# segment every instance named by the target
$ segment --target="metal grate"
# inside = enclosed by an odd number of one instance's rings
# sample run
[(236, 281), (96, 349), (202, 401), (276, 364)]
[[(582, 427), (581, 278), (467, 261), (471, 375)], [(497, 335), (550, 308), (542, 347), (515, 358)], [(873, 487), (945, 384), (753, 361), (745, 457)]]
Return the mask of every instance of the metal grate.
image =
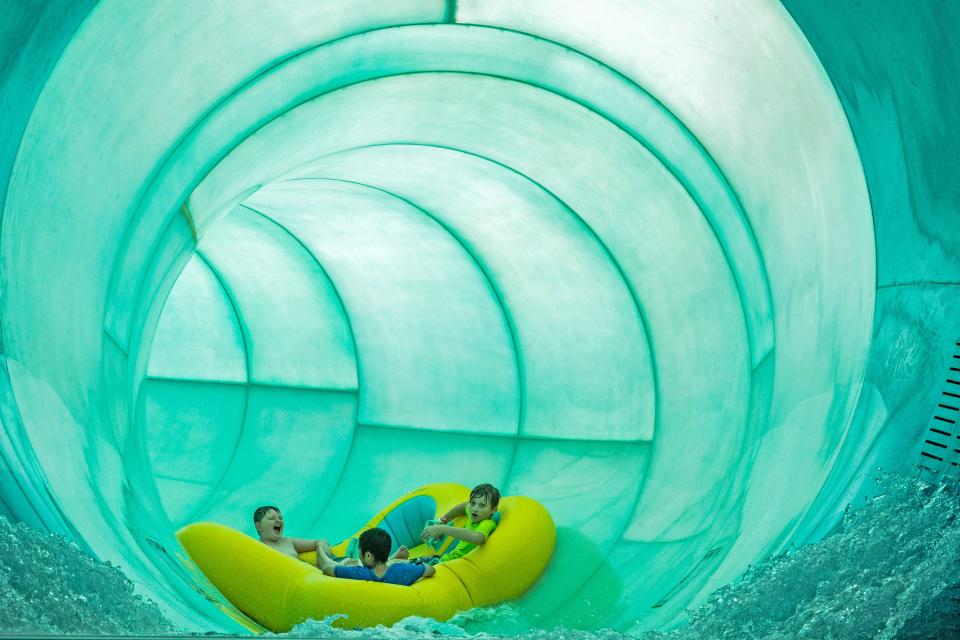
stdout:
[(957, 425), (960, 420), (960, 341), (956, 341), (954, 346), (955, 352), (950, 360), (949, 369), (936, 407), (920, 453), (920, 468), (933, 473), (955, 476), (960, 472), (960, 430)]

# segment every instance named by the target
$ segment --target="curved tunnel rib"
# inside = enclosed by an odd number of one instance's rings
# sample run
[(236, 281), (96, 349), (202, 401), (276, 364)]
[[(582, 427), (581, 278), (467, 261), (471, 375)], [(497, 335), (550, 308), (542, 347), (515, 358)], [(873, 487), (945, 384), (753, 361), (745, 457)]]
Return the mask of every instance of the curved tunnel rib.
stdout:
[[(524, 371), (516, 336), (516, 330), (508, 308), (504, 304), (503, 297), (480, 258), (456, 232), (437, 217), (408, 199), (386, 190), (367, 184), (359, 182), (329, 178), (299, 178), (300, 180), (309, 179), (315, 179), (335, 181), (371, 189), (385, 194), (403, 202), (412, 208), (416, 209), (439, 225), (460, 245), (465, 253), (470, 256), (476, 267), (482, 274), (499, 306), (505, 322), (510, 339), (517, 375), (517, 396), (518, 400), (517, 415), (517, 434), (522, 433), (525, 403), (524, 384)], [(512, 466), (516, 453), (515, 445), (508, 469)], [(310, 526), (315, 527), (317, 523), (315, 522)]]
[[(533, 187), (536, 192), (544, 194), (547, 201), (559, 206), (559, 211), (571, 218), (579, 228), (584, 230), (589, 243), (597, 245), (605, 259), (613, 268), (631, 300), (644, 336), (648, 335), (648, 326), (637, 294), (619, 263), (603, 241), (584, 219), (555, 194), (532, 178), (504, 164), (482, 154), (441, 145), (419, 144), (384, 144), (370, 145), (346, 152), (337, 152), (341, 154), (368, 149), (430, 149), (447, 151), (480, 160), (517, 177), (525, 184)], [(336, 161), (337, 154), (319, 159), (307, 166), (294, 170), (285, 180), (303, 179), (295, 176), (307, 177), (318, 172), (323, 175), (324, 170), (317, 167), (326, 159)], [(653, 379), (654, 405), (656, 401), (656, 372), (652, 366), (650, 375)], [(648, 340), (644, 339), (646, 351), (652, 348)], [(440, 221), (443, 226), (449, 226)]]
[[(635, 291), (632, 288), (621, 268), (603, 242), (592, 230), (587, 223), (554, 194), (528, 176), (523, 175), (511, 168), (487, 157), (467, 151), (459, 149), (452, 149), (435, 145), (404, 145), (414, 147), (419, 146), (430, 147), (438, 149), (442, 149), (474, 157), (497, 166), (518, 176), (523, 180), (531, 184), (538, 190), (544, 193), (555, 202), (587, 231), (593, 242), (597, 243), (601, 247), (604, 254), (620, 275), (621, 280), (634, 302), (640, 323), (643, 327), (644, 335), (648, 331), (645, 323), (642, 309)], [(507, 469), (508, 476), (512, 475), (515, 458), (519, 441), (517, 441), (514, 447), (510, 463)], [(656, 374), (655, 369), (652, 369), (653, 377), (654, 401), (654, 406), (656, 406), (655, 394), (656, 386)], [(458, 237), (458, 242), (473, 256), (475, 261), (478, 259), (470, 249)], [(301, 175), (305, 173), (313, 173), (309, 168), (305, 171), (302, 169), (295, 172), (296, 175)], [(502, 296), (497, 296), (501, 306), (504, 310), (507, 314)], [(421, 207), (404, 198), (400, 198), (403, 200), (422, 211)], [(448, 227), (434, 215), (430, 215), (436, 220), (450, 232)], [(481, 268), (489, 281), (490, 277), (481, 264)], [(515, 337), (515, 352), (520, 355), (521, 351), (516, 345)], [(516, 330), (512, 329), (510, 334), (515, 335)], [(518, 357), (518, 369), (522, 360)], [(393, 192), (387, 192), (392, 196), (397, 197)], [(508, 317), (508, 321), (512, 327), (513, 324)], [(648, 341), (648, 348), (653, 348)], [(375, 145), (367, 148), (374, 148), (379, 145)], [(490, 284), (496, 289), (496, 285)], [(303, 178), (292, 178), (295, 179), (305, 179)], [(520, 420), (522, 421), (522, 412)]]
[[(76, 34), (67, 26), (29, 40), (11, 75), (0, 75), (0, 105), (15, 103), (9, 135), (0, 138), (2, 216), (0, 226), (3, 429), (0, 445), (0, 508), (69, 534), (95, 554), (123, 564), (145, 594), (158, 598), (179, 623), (227, 630), (242, 628), (191, 588), (168, 549), (176, 548), (135, 450), (147, 432), (133, 418), (149, 394), (147, 362), (160, 307), (197, 242), (211, 241), (231, 223), (224, 215), (282, 188), (283, 180), (322, 167), (326, 182), (360, 184), (414, 207), (445, 229), (448, 241), (412, 234), (422, 252), (458, 244), (491, 289), (468, 307), (464, 291), (483, 291), (476, 280), (412, 281), (411, 292), (464, 305), (455, 321), (431, 325), (436, 308), (399, 295), (390, 306), (376, 303), (376, 273), (349, 275), (358, 325), (380, 313), (371, 357), (384, 394), (377, 399), (332, 400), (310, 385), (325, 374), (320, 364), (282, 366), (285, 353), (316, 362), (339, 361), (336, 349), (308, 351), (308, 324), (286, 336), (264, 320), (262, 386), (249, 335), (242, 334), (249, 401), (217, 492), (277, 482), (274, 468), (232, 474), (230, 466), (254, 461), (256, 423), (275, 441), (295, 436), (342, 449), (337, 477), (322, 476), (332, 457), (295, 460), (294, 476), (331, 489), (320, 508), (324, 535), (351, 527), (398, 486), (451, 475), (468, 484), (493, 478), (503, 489), (542, 498), (561, 527), (555, 566), (518, 606), (544, 614), (544, 624), (641, 628), (665, 625), (759, 557), (823, 534), (875, 465), (891, 467), (916, 455), (923, 399), (958, 303), (941, 292), (960, 277), (956, 232), (942, 223), (944, 173), (919, 160), (937, 148), (923, 131), (960, 131), (922, 95), (952, 96), (929, 77), (936, 59), (949, 71), (959, 68), (926, 44), (934, 9), (899, 14), (881, 33), (906, 38), (922, 54), (913, 59), (858, 29), (850, 7), (736, 0), (709, 17), (690, 0), (639, 6), (607, 1), (580, 11), (568, 0), (506, 4), (364, 0), (361, 9), (307, 2), (290, 14), (209, 4), (190, 13), (174, 2), (166, 11), (107, 2), (71, 8)], [(578, 370), (594, 384), (609, 373), (577, 350), (542, 344), (557, 357), (537, 361), (523, 350), (523, 332), (550, 326), (522, 321), (543, 311), (523, 297), (538, 281), (534, 262), (517, 262), (529, 278), (500, 285), (491, 264), (498, 254), (471, 244), (436, 207), (457, 186), (441, 168), (469, 183), (478, 178), (469, 159), (443, 167), (443, 148), (498, 168), (481, 177), (502, 188), (526, 180), (517, 201), (552, 212), (558, 206), (599, 243), (630, 296), (608, 305), (615, 314), (637, 313), (646, 339), (653, 396), (650, 443), (632, 437), (641, 427), (589, 429), (585, 419), (557, 419), (562, 405), (597, 411), (598, 394), (562, 395)], [(507, 354), (521, 384), (535, 365), (555, 370), (553, 413), (527, 432), (532, 388), (503, 391)], [(284, 240), (270, 236), (262, 246), (291, 261), (297, 243), (314, 261), (292, 275), (336, 267), (338, 256), (311, 251), (303, 218)], [(319, 295), (319, 283), (261, 293), (250, 285), (251, 302), (233, 312), (254, 315), (274, 300), (291, 309), (298, 294)], [(76, 466), (57, 467), (52, 424), (86, 457), (87, 476)], [(388, 379), (418, 375), (443, 391), (394, 399)], [(557, 305), (557, 318), (595, 322), (582, 328), (587, 343), (611, 324)], [(212, 518), (231, 520), (247, 498), (221, 502), (211, 493)], [(434, 263), (465, 273), (469, 262), (445, 254)], [(376, 226), (335, 229), (344, 245)], [(570, 549), (586, 549), (590, 571), (576, 572)], [(590, 306), (593, 274), (571, 285)], [(283, 491), (276, 494), (307, 520), (310, 508)], [(419, 191), (393, 188), (390, 172), (416, 181)], [(386, 443), (397, 449), (365, 468), (365, 457)], [(429, 263), (407, 255), (404, 278)], [(570, 272), (588, 271), (587, 260), (570, 253)], [(522, 408), (512, 415), (497, 404), (516, 395)], [(351, 326), (358, 389), (362, 358)], [(313, 205), (288, 193), (292, 213)], [(494, 307), (509, 330), (498, 343)], [(30, 35), (33, 23), (24, 17), (13, 32)], [(619, 411), (608, 395), (597, 416)], [(432, 349), (459, 349), (446, 364)], [(167, 424), (157, 421), (150, 436), (163, 439)], [(392, 337), (381, 330), (391, 322), (406, 328)], [(223, 402), (206, 416), (232, 415)], [(31, 55), (48, 61), (27, 73)], [(191, 60), (190, 75), (169, 60)], [(498, 407), (467, 407), (469, 397)], [(635, 352), (634, 333), (619, 336)], [(433, 450), (416, 449), (427, 433)], [(543, 242), (567, 233), (558, 226)], [(177, 42), (163, 40), (175, 24)]]
[[(230, 293), (221, 275), (205, 256), (199, 250), (196, 255), (198, 260), (205, 265), (216, 280), (234, 315), (235, 320), (240, 331), (247, 381), (249, 383), (252, 364), (249, 345), (250, 341), (235, 299)], [(219, 479), (214, 483), (215, 487), (222, 483), (236, 455), (239, 441), (243, 436), (243, 431), (245, 419), (241, 418), (240, 428), (235, 445), (228, 456)], [(195, 520), (198, 514), (204, 510), (205, 504), (200, 502), (193, 512), (186, 516), (185, 521), (189, 522)], [(249, 394), (245, 392), (243, 409), (241, 415), (246, 416)]]

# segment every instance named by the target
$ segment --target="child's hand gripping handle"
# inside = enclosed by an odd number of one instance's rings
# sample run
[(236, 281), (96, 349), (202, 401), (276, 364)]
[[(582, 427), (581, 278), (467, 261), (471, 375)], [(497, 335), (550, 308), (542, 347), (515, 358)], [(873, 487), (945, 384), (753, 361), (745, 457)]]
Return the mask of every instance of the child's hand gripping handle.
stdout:
[[(426, 540), (426, 544), (435, 550), (439, 550), (443, 543), (444, 537), (443, 535), (436, 535), (438, 536), (431, 537)], [(444, 525), (447, 523), (446, 514), (440, 516), (440, 518), (435, 520), (428, 520), (425, 524), (425, 528), (438, 525)]]

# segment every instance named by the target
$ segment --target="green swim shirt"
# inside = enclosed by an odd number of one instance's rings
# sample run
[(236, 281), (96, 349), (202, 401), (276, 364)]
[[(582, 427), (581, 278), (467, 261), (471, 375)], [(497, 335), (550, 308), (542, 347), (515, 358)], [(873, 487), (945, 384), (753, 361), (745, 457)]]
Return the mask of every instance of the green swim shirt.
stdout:
[[(467, 523), (463, 528), (484, 533), (487, 538), (493, 533), (497, 526), (496, 522), (489, 518), (474, 524), (471, 518), (469, 506), (466, 507)], [(445, 562), (463, 557), (475, 549), (478, 545), (465, 541), (461, 540), (453, 550), (445, 554), (441, 557), (441, 561)]]

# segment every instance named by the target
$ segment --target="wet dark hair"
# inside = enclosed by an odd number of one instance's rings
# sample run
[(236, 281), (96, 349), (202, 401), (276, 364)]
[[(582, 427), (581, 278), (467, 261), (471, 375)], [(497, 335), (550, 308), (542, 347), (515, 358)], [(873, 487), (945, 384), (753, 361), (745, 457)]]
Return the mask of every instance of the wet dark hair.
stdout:
[(280, 509), (278, 507), (270, 505), (265, 505), (257, 508), (254, 512), (253, 516), (253, 520), (255, 524), (259, 523), (269, 510), (274, 510), (280, 513)]
[(497, 507), (501, 497), (499, 490), (488, 482), (475, 486), (470, 493), (470, 499), (482, 497), (485, 497), (491, 507)]
[(381, 563), (386, 562), (389, 556), (392, 544), (391, 538), (388, 532), (380, 528), (372, 528), (363, 532), (359, 538), (359, 550), (361, 555), (368, 551), (372, 554), (376, 562)]

